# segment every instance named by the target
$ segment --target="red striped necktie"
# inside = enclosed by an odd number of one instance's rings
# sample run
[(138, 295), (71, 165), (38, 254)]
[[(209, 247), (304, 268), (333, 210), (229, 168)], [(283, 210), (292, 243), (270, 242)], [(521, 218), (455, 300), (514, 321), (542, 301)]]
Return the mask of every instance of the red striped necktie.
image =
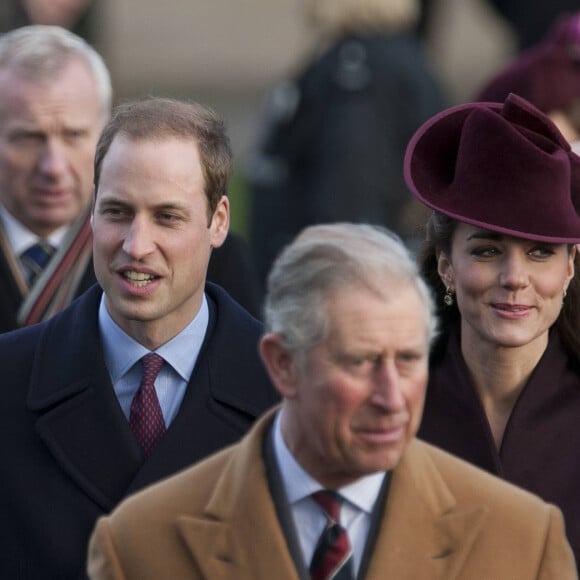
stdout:
[(149, 457), (166, 431), (165, 423), (156, 392), (154, 383), (161, 368), (164, 363), (164, 359), (156, 353), (149, 353), (142, 358), (142, 378), (141, 383), (131, 403), (129, 424), (141, 446), (146, 457)]
[(352, 580), (353, 576), (352, 565), (352, 552), (346, 530), (339, 523), (339, 517), (342, 500), (339, 494), (331, 490), (323, 490), (313, 494), (312, 497), (325, 513), (328, 520), (327, 524), (321, 535), (314, 552), (310, 567), (311, 580)]

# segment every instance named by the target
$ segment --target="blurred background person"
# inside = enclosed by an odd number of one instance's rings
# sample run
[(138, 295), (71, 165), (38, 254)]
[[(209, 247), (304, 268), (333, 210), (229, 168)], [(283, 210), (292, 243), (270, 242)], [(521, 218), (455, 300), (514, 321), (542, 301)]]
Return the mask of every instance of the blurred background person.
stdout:
[(401, 170), (405, 147), (413, 133), (423, 121), (443, 108), (444, 97), (428, 65), (416, 32), (420, 9), (417, 0), (307, 0), (306, 13), (319, 34), (317, 50), (296, 77), (278, 84), (270, 95), (264, 112), (262, 132), (257, 154), (250, 166), (249, 178), (250, 202), (250, 243), (260, 276), (264, 278), (276, 253), (306, 225), (344, 220), (378, 224), (389, 227), (408, 241), (413, 236), (415, 227), (424, 217), (419, 205), (409, 198)]
[(429, 380), (420, 437), (559, 506), (565, 515), (567, 535), (577, 558), (580, 562), (580, 463), (576, 457), (580, 441), (580, 340), (578, 334), (580, 287), (576, 243), (580, 242), (580, 161), (551, 120), (525, 100), (512, 94), (502, 103), (472, 103), (451, 108), (425, 123), (411, 140), (405, 160), (405, 174), (412, 193), (433, 210), (420, 257), (422, 271), (434, 290), (443, 329), (431, 356)]
[(97, 52), (81, 38), (61, 27), (37, 25), (20, 28), (0, 36), (0, 333), (39, 321), (59, 311), (95, 282), (91, 259), (91, 241), (89, 210), (93, 186), (93, 161), (97, 139), (110, 114), (112, 95), (111, 81), (107, 67)]
[(580, 11), (573, 14), (563, 14), (554, 22), (546, 36), (540, 42), (524, 51), (504, 66), (491, 78), (486, 81), (476, 96), (477, 101), (486, 101), (503, 102), (510, 92), (518, 94), (533, 104), (552, 119), (577, 152), (580, 148)]

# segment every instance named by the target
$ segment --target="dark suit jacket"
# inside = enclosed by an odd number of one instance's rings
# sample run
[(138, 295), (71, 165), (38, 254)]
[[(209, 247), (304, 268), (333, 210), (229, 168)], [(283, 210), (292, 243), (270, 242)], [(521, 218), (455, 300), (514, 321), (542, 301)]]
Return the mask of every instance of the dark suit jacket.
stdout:
[[(230, 232), (222, 246), (212, 251), (207, 276), (208, 280), (220, 285), (229, 292), (231, 296), (243, 306), (256, 318), (261, 318), (262, 295), (263, 291), (251, 257), (248, 245), (242, 236), (234, 232)], [(5, 257), (0, 252), (0, 334), (18, 328), (17, 319), (17, 312), (22, 300), (22, 296), (9, 268)], [(92, 259), (87, 266), (80, 283), (76, 295), (78, 297), (96, 283)]]
[[(564, 535), (562, 515), (557, 508), (450, 455), (418, 440), (410, 443), (392, 475), (386, 503), (382, 512), (366, 577), (370, 580), (570, 580), (577, 578), (573, 557)], [(89, 573), (91, 580), (157, 580), (161, 578), (185, 580), (296, 580), (300, 578), (269, 489), (263, 455), (263, 441), (272, 417), (272, 413), (259, 421), (240, 443), (169, 479), (125, 501), (111, 516), (99, 520), (89, 547)]]
[(208, 283), (206, 287), (210, 309), (210, 320), (207, 335), (179, 412), (152, 456), (146, 462), (116, 399), (104, 361), (98, 330), (97, 310), (101, 292), (96, 285), (63, 312), (47, 322), (0, 336), (0, 366), (1, 370), (0, 409), (1, 439), (0, 452), (0, 578), (65, 579), (82, 577), (85, 565), (87, 540), (97, 518), (108, 512), (127, 495), (178, 470), (239, 439), (262, 411), (278, 400), (256, 351), (262, 326), (217, 286)]

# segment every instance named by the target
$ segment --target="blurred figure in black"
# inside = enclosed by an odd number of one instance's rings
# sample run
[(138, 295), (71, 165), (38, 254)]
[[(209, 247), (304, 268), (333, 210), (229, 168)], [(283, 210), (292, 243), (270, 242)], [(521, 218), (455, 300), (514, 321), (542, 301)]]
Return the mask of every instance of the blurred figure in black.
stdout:
[(549, 1), (543, 0), (489, 0), (490, 4), (495, 7), (501, 16), (505, 18), (514, 30), (520, 49), (525, 49), (539, 42), (545, 35), (549, 26), (561, 12), (572, 12), (579, 8), (578, 0), (553, 0)]
[(418, 223), (424, 223), (424, 212), (411, 198), (403, 180), (402, 161), (407, 142), (421, 123), (444, 107), (444, 101), (439, 86), (429, 68), (416, 32), (421, 7), (416, 0), (307, 0), (308, 14), (319, 31), (319, 50), (294, 79), (277, 85), (269, 96), (258, 154), (252, 163), (249, 177), (252, 200), (251, 221), (251, 245), (259, 272), (263, 279), (277, 251), (304, 227), (311, 224), (340, 221), (369, 222), (389, 227), (410, 243)]

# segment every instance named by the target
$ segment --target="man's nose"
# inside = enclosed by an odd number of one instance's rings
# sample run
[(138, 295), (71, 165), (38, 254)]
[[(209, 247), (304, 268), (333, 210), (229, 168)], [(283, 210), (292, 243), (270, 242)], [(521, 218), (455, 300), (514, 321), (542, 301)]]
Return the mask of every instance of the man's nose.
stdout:
[(153, 251), (155, 247), (151, 225), (148, 223), (147, 219), (141, 216), (135, 216), (129, 225), (123, 243), (123, 251), (132, 258), (137, 260), (141, 259)]
[(66, 172), (68, 165), (68, 153), (64, 145), (53, 139), (48, 139), (41, 149), (39, 160), (39, 168), (42, 173), (54, 177), (58, 177)]
[(399, 371), (394, 360), (384, 358), (377, 362), (373, 378), (374, 380), (374, 387), (371, 401), (387, 410), (397, 412), (405, 407), (405, 400), (403, 396), (401, 379)]

